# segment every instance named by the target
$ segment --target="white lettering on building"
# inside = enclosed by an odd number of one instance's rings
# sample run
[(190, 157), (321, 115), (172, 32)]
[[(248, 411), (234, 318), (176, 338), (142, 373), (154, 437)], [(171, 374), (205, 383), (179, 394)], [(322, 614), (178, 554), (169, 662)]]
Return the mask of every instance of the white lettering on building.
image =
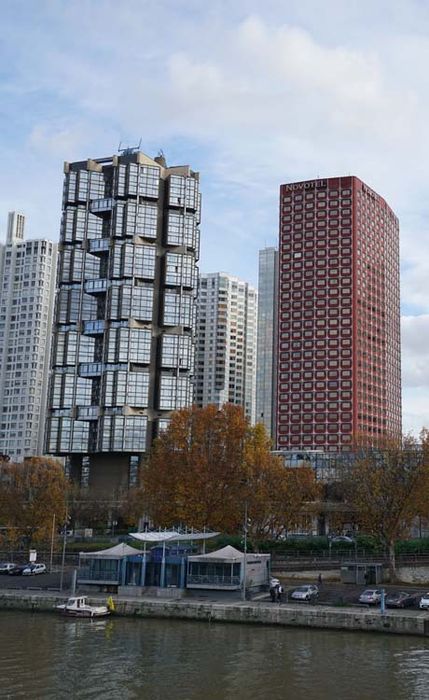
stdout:
[(378, 201), (378, 195), (372, 190), (364, 184), (362, 182), (362, 191), (370, 197), (376, 201)]
[(312, 180), (314, 181), (309, 181), (297, 183), (289, 184), (285, 185), (286, 191), (308, 190), (313, 189), (326, 188), (327, 184), (327, 180)]

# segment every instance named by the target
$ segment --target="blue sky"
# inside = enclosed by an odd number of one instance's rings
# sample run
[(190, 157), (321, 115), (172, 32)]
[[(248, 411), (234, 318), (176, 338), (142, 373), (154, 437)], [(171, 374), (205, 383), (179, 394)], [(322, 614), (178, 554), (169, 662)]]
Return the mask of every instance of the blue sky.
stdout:
[(202, 174), (203, 212), (201, 270), (225, 270), (256, 283), (258, 250), (277, 241), (278, 189), (280, 182), (352, 173), (360, 177), (387, 199), (401, 221), (402, 265), (404, 426), (415, 431), (429, 423), (428, 370), (429, 320), (429, 239), (428, 235), (429, 141), (426, 134), (429, 120), (429, 3), (421, 1), (295, 0), (209, 0), (2, 0), (0, 31), (0, 236), (4, 236), (7, 211), (16, 208), (28, 215), (27, 235), (58, 239), (63, 161), (114, 154), (120, 141), (134, 145), (142, 137), (142, 150), (153, 156), (162, 148), (171, 164), (188, 163)]

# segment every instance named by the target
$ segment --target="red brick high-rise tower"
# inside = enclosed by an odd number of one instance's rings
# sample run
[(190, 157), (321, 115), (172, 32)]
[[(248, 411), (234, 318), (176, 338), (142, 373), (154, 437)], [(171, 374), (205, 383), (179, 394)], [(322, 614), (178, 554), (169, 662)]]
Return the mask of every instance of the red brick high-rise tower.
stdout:
[(277, 429), (277, 449), (341, 450), (350, 447), (354, 436), (365, 435), (369, 443), (386, 434), (399, 434), (401, 429), (400, 318), (399, 235), (398, 219), (383, 198), (354, 176), (313, 180), (282, 185), (280, 189), (280, 204)]

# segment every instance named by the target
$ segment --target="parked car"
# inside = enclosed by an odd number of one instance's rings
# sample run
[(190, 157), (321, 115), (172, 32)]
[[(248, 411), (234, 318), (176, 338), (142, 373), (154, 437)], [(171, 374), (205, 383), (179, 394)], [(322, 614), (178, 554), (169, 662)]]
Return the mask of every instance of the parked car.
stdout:
[(24, 570), (28, 567), (28, 564), (24, 564), (26, 565), (16, 565), (11, 569), (8, 571), (9, 575), (22, 575)]
[(413, 607), (416, 602), (416, 595), (408, 592), (400, 591), (395, 591), (387, 594), (385, 601), (386, 607), (394, 608), (398, 608)]
[(0, 565), (0, 574), (8, 574), (15, 566), (15, 564), (10, 562), (1, 562)]
[(380, 603), (381, 599), (382, 593), (380, 589), (367, 589), (363, 591), (359, 597), (359, 602), (364, 603), (368, 605), (375, 605)]
[(41, 563), (33, 563), (27, 565), (22, 572), (22, 575), (34, 575), (39, 574), (46, 573), (47, 569), (45, 564)]
[(351, 537), (346, 535), (338, 535), (330, 538), (330, 542), (333, 543), (354, 544), (355, 540)]
[(309, 602), (317, 597), (319, 592), (317, 585), (303, 585), (295, 589), (291, 594), (291, 599), (299, 601), (304, 601)]
[(36, 574), (40, 574), (47, 573), (47, 568), (45, 564), (43, 563), (38, 563), (34, 564), (34, 569), (33, 573)]
[(429, 609), (429, 591), (422, 596), (420, 600), (419, 607), (421, 609)]

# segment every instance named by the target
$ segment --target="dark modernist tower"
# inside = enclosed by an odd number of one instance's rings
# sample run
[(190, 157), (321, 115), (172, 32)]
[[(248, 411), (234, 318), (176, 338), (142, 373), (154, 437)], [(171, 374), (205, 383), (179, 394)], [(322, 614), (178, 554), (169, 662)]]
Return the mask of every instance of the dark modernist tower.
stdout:
[(194, 345), (200, 210), (199, 177), (189, 166), (167, 167), (163, 157), (152, 159), (137, 150), (129, 149), (112, 157), (65, 164), (65, 172), (51, 384), (48, 406), (47, 452), (65, 457), (74, 479), (111, 493), (133, 482), (142, 456), (150, 447), (153, 439), (166, 425), (173, 410), (191, 405), (193, 393)]

